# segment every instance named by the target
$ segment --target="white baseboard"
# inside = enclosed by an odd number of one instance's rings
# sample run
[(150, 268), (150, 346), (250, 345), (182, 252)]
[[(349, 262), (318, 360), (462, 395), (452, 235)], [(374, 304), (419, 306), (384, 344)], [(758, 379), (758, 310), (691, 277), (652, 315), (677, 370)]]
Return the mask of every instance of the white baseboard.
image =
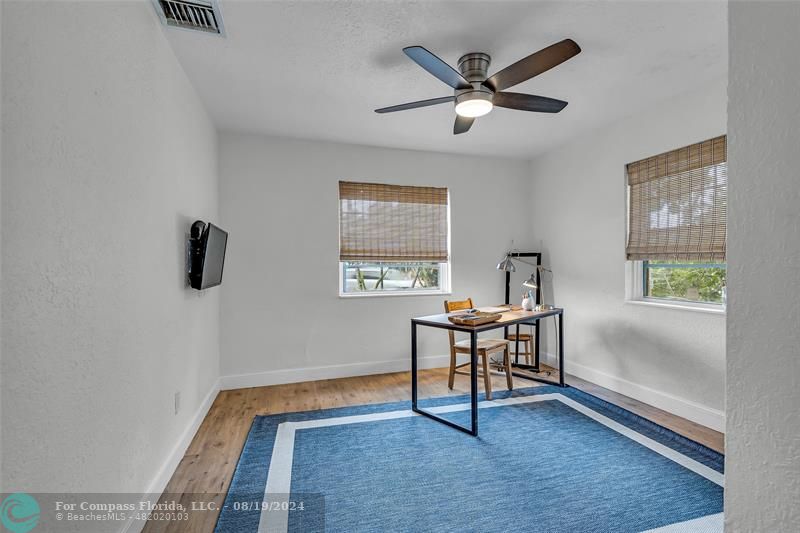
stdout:
[[(410, 362), (408, 358), (394, 360), (301, 368), (285, 369), (256, 373), (222, 376), (220, 380), (220, 390), (226, 390), (264, 386), (349, 377), (405, 371), (410, 370)], [(437, 368), (449, 366), (449, 355), (437, 355), (419, 358), (419, 368)]]
[[(190, 423), (183, 432), (163, 463), (147, 490), (142, 497), (142, 501), (150, 501), (153, 505), (157, 502), (182, 459), (220, 390), (220, 382), (217, 378), (192, 418)], [(144, 527), (147, 521), (131, 519), (122, 526), (121, 533), (140, 533)]]
[[(725, 413), (698, 403), (641, 385), (572, 361), (566, 361), (566, 371), (570, 374), (663, 410), (720, 432), (725, 432)], [(557, 359), (554, 354), (542, 352), (541, 359), (543, 363), (553, 366), (557, 365)]]
[[(567, 361), (567, 371), (578, 377), (713, 429), (724, 432), (725, 424), (725, 413), (682, 398), (635, 383), (571, 361)], [(277, 370), (257, 373), (222, 376), (220, 380), (220, 390), (226, 390), (349, 377), (405, 371), (410, 370), (410, 361), (404, 358), (395, 360)], [(438, 355), (419, 358), (419, 368), (441, 368), (449, 365), (449, 355)], [(542, 362), (551, 366), (557, 366), (557, 357), (553, 354), (542, 351), (541, 356)]]

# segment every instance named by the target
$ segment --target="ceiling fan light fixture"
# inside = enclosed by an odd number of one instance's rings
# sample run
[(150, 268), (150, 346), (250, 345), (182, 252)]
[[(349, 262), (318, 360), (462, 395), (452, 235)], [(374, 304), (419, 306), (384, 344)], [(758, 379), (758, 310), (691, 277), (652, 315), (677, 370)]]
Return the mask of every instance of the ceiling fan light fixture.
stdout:
[(496, 106), (509, 109), (543, 113), (558, 113), (567, 105), (566, 101), (536, 95), (508, 92), (504, 91), (553, 68), (581, 52), (580, 48), (572, 39), (568, 38), (535, 52), (488, 77), (488, 69), (492, 58), (484, 52), (471, 52), (464, 55), (458, 60), (458, 71), (421, 45), (403, 47), (403, 52), (421, 68), (454, 90), (454, 96), (434, 98), (376, 109), (375, 113), (389, 113), (441, 104), (455, 101), (456, 118), (452, 129), (454, 136), (468, 132), (476, 118), (486, 115)]
[(457, 114), (463, 117), (474, 118), (486, 115), (493, 109), (492, 98), (492, 94), (486, 91), (475, 90), (462, 93), (456, 97), (456, 101), (455, 110)]

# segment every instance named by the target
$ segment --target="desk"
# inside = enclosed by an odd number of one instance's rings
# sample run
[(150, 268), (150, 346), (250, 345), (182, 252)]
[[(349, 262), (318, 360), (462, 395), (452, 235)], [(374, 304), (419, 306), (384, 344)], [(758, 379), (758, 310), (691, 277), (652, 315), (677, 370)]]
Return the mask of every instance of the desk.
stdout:
[[(477, 345), (478, 333), (491, 330), (524, 324), (536, 324), (540, 319), (552, 316), (556, 317), (558, 328), (559, 382), (554, 384), (565, 388), (564, 376), (563, 321), (564, 309), (555, 308), (544, 311), (533, 311), (511, 310), (502, 313), (501, 318), (494, 322), (476, 326), (468, 326), (456, 324), (449, 321), (447, 317), (461, 312), (424, 316), (411, 319), (411, 335), (412, 411), (474, 436), (478, 436), (478, 412)], [(471, 341), (470, 367), (471, 427), (465, 427), (445, 419), (418, 407), (418, 379), (417, 326), (424, 326), (468, 333)], [(528, 379), (534, 378), (514, 373), (514, 375)], [(517, 339), (517, 352), (519, 345)], [(540, 379), (536, 381), (545, 381)]]

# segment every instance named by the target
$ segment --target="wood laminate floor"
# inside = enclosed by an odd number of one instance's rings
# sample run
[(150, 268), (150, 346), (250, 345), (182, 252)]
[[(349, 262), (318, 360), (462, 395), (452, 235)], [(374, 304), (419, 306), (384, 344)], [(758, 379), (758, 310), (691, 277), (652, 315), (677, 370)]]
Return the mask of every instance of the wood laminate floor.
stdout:
[[(410, 372), (387, 374), (366, 376), (224, 391), (220, 392), (170, 481), (165, 492), (164, 501), (178, 499), (188, 508), (199, 499), (212, 502), (220, 509), (254, 416), (374, 403), (410, 400)], [(723, 452), (723, 434), (569, 375), (566, 380), (568, 384), (634, 412), (715, 450)], [(145, 527), (145, 532), (213, 532), (218, 514), (217, 510), (190, 512), (188, 521), (149, 521)], [(454, 391), (447, 389), (447, 369), (420, 370), (420, 397), (468, 394), (469, 389), (468, 376), (457, 376)], [(505, 390), (505, 376), (493, 375), (494, 390)], [(516, 388), (541, 385), (536, 382), (515, 378)]]

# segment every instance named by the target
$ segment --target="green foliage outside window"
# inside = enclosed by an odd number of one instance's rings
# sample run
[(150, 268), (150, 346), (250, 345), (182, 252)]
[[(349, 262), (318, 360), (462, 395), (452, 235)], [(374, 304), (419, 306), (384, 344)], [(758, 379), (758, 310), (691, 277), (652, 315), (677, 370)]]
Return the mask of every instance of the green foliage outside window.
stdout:
[(643, 265), (644, 281), (644, 293), (645, 297), (719, 304), (723, 304), (726, 281), (726, 265), (722, 263), (709, 263), (686, 261), (645, 261)]

